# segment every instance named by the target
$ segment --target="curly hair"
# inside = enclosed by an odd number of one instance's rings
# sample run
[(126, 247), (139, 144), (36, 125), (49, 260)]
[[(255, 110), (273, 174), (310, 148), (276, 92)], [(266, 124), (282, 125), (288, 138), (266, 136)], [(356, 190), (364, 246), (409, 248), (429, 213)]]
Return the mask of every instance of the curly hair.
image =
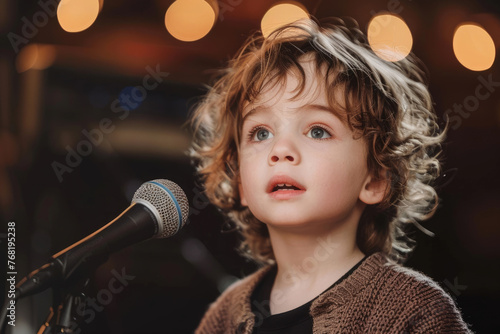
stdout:
[(444, 133), (439, 130), (425, 76), (418, 61), (411, 55), (397, 62), (386, 61), (374, 54), (356, 23), (333, 18), (321, 23), (314, 19), (298, 21), (279, 29), (266, 39), (257, 33), (251, 37), (225, 69), (220, 71), (219, 76), (202, 101), (196, 107), (191, 118), (193, 141), (190, 153), (204, 184), (207, 197), (235, 223), (243, 237), (241, 248), (244, 254), (260, 263), (273, 263), (274, 256), (266, 225), (255, 218), (248, 208), (241, 205), (238, 190), (238, 152), (242, 119), (241, 114), (244, 105), (258, 97), (262, 90), (283, 82), (291, 72), (298, 78), (297, 96), (301, 94), (305, 84), (305, 72), (299, 60), (311, 56), (317, 68), (317, 79), (323, 81), (329, 104), (334, 109), (339, 107), (334, 94), (340, 86), (345, 96), (344, 110), (348, 126), (368, 144), (367, 168), (378, 178), (386, 178), (389, 186), (382, 202), (365, 208), (357, 229), (357, 245), (364, 254), (383, 252), (401, 263), (413, 248), (412, 240), (406, 236), (405, 226), (413, 224), (427, 232), (418, 222), (433, 216), (438, 203), (437, 194), (432, 184), (440, 172), (439, 156)]

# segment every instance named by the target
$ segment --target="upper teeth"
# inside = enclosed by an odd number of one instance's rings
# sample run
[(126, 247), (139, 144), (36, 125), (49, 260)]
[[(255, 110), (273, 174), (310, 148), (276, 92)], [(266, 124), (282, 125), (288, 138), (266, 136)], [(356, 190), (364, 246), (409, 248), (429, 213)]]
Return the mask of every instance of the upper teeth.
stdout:
[(275, 189), (298, 189), (298, 188), (290, 184), (277, 184), (275, 187)]

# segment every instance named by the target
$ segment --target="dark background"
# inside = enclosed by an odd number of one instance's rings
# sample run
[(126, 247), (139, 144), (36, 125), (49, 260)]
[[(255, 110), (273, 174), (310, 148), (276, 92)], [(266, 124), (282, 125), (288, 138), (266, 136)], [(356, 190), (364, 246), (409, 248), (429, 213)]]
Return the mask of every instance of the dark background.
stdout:
[[(70, 34), (61, 30), (54, 16), (28, 42), (54, 45), (56, 52), (55, 62), (49, 68), (18, 73), (15, 66), (17, 53), (7, 38), (9, 31), (21, 35), (24, 17), (30, 21), (41, 8), (35, 1), (1, 0), (0, 5), (0, 170), (0, 231), (5, 232), (9, 221), (16, 222), (16, 262), (18, 279), (45, 263), (50, 256), (86, 236), (114, 218), (128, 206), (135, 190), (144, 182), (156, 178), (171, 179), (183, 188), (192, 204), (188, 225), (174, 238), (152, 240), (129, 247), (115, 254), (94, 272), (89, 274), (90, 282), (85, 291), (91, 298), (106, 290), (115, 270), (134, 277), (82, 329), (89, 333), (185, 333), (193, 332), (207, 307), (228, 283), (253, 271), (255, 266), (238, 256), (234, 250), (238, 238), (221, 215), (203, 200), (192, 167), (184, 154), (189, 144), (189, 130), (185, 125), (189, 112), (210, 81), (213, 69), (220, 68), (237, 50), (249, 34), (259, 29), (261, 16), (277, 1), (251, 0), (223, 0), (224, 9), (208, 36), (196, 42), (179, 42), (169, 35), (163, 24), (164, 13), (172, 1), (105, 0), (97, 21), (84, 32)], [(423, 225), (437, 235), (433, 238), (416, 231), (417, 248), (407, 265), (433, 277), (457, 302), (465, 319), (477, 333), (499, 333), (500, 272), (500, 94), (495, 90), (455, 129), (450, 129), (443, 154), (445, 176), (440, 181), (441, 206), (436, 215)], [(452, 54), (452, 33), (460, 22), (473, 21), (486, 27), (496, 44), (500, 44), (500, 3), (496, 1), (316, 1), (303, 0), (302, 4), (316, 17), (348, 16), (357, 20), (364, 32), (371, 17), (380, 11), (395, 10), (408, 23), (414, 38), (413, 50), (422, 60), (430, 73), (430, 87), (442, 126), (444, 111), (474, 95), (481, 77), (500, 81), (498, 60), (488, 71), (474, 72), (463, 68)], [(64, 163), (68, 146), (74, 148), (83, 140), (82, 130), (96, 129), (103, 118), (111, 119), (115, 128), (69, 173), (64, 173), (61, 182), (52, 168), (54, 161)], [(148, 68), (158, 66), (169, 75), (122, 121), (110, 107), (126, 87), (141, 85)], [(18, 303), (15, 333), (33, 333), (41, 326), (51, 304), (51, 292), (47, 291)]]

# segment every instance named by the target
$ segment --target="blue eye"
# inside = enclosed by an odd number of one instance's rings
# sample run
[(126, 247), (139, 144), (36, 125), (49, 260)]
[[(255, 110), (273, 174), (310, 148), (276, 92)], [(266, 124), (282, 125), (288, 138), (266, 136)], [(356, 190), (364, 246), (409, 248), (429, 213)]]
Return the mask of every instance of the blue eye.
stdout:
[(308, 133), (307, 136), (312, 138), (315, 139), (326, 139), (331, 137), (330, 133), (321, 127), (316, 126), (316, 127), (311, 128)]
[(251, 132), (251, 136), (252, 140), (257, 141), (263, 141), (265, 140), (273, 137), (272, 133), (268, 130), (264, 128), (258, 128)]

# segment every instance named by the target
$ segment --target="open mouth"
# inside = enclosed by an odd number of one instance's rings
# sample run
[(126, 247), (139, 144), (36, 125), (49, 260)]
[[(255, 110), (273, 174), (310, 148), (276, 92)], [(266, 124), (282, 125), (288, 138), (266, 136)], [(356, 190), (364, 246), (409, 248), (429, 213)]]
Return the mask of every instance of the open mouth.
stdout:
[(301, 193), (305, 191), (305, 187), (298, 182), (292, 178), (284, 175), (279, 175), (271, 178), (268, 184), (267, 188), (267, 192), (273, 194), (281, 194), (279, 193), (286, 194), (284, 193), (292, 194), (296, 194)]
[(293, 190), (301, 190), (301, 189), (291, 184), (277, 184), (272, 188), (272, 192), (280, 191)]

